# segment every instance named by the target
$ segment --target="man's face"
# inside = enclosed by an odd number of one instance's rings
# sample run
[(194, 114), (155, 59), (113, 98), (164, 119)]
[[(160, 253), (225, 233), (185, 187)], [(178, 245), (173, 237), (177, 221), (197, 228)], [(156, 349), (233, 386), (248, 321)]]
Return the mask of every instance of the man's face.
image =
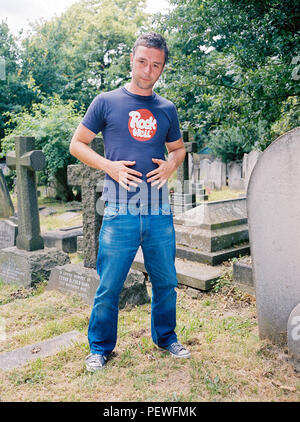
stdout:
[(131, 52), (132, 79), (133, 83), (140, 89), (147, 90), (153, 89), (152, 88), (161, 75), (164, 68), (165, 59), (165, 55), (164, 51), (156, 48), (150, 48), (142, 46), (137, 46), (134, 56)]

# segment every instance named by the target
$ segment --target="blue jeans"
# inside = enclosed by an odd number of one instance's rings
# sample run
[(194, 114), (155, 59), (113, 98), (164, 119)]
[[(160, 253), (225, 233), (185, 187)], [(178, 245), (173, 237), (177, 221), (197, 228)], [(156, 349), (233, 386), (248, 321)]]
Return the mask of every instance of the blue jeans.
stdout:
[(108, 203), (105, 208), (102, 225), (99, 236), (99, 249), (97, 261), (97, 271), (100, 278), (100, 283), (96, 292), (88, 329), (88, 337), (91, 353), (107, 355), (114, 349), (117, 339), (118, 312), (119, 296), (139, 246), (141, 246), (144, 257), (144, 264), (149, 276), (152, 287), (151, 320), (151, 333), (154, 343), (162, 348), (178, 340), (175, 333), (176, 321), (176, 293), (177, 281), (175, 265), (175, 258), (176, 250), (174, 226), (169, 204), (158, 206), (149, 213), (142, 205), (138, 208), (130, 209), (129, 205)]

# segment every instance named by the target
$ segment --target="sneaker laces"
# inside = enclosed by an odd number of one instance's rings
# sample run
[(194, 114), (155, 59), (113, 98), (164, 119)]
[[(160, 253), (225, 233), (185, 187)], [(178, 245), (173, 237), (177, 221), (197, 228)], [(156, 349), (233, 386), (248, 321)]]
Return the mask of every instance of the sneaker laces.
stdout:
[(172, 347), (176, 353), (182, 351), (182, 350), (186, 350), (184, 346), (182, 344), (178, 343), (174, 343), (173, 342)]

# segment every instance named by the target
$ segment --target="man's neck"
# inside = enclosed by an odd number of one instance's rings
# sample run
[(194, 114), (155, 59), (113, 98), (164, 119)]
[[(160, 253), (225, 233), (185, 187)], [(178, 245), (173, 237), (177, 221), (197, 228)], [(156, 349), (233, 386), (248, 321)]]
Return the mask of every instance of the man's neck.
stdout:
[(153, 92), (152, 88), (146, 89), (142, 89), (138, 87), (131, 81), (131, 82), (125, 85), (126, 90), (134, 94), (144, 96), (150, 96), (154, 93)]

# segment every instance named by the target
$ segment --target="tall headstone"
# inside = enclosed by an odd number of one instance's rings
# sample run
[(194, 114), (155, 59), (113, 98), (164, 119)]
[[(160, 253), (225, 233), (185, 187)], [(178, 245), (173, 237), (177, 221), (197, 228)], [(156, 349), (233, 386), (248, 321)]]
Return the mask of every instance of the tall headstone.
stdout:
[[(103, 216), (98, 213), (96, 207), (97, 202), (100, 198), (101, 192), (101, 183), (104, 179), (105, 172), (91, 168), (83, 164), (78, 165), (72, 165), (68, 166), (68, 181), (69, 185), (77, 186), (81, 186), (83, 217), (83, 244), (84, 266), (87, 268), (96, 268), (96, 263), (98, 251), (98, 238)], [(103, 140), (97, 136), (91, 143), (90, 147), (100, 155), (104, 155), (104, 149)]]
[(196, 205), (196, 197), (195, 192), (192, 192), (190, 176), (190, 165), (189, 154), (197, 151), (197, 142), (189, 142), (189, 135), (188, 131), (183, 131), (182, 134), (184, 144), (186, 152), (185, 158), (182, 164), (178, 167), (177, 172), (177, 187), (176, 191), (173, 196), (174, 204), (171, 204), (175, 214), (184, 212), (189, 209)]
[(0, 218), (7, 218), (14, 215), (14, 208), (9, 192), (6, 182), (5, 178), (2, 172), (2, 170), (0, 167)]
[(243, 190), (244, 188), (244, 180), (242, 177), (242, 166), (243, 165), (238, 162), (230, 162), (227, 164), (228, 180), (228, 185), (230, 189), (237, 190)]
[(225, 163), (218, 159), (216, 159), (211, 162), (210, 167), (210, 179), (214, 184), (215, 189), (219, 190), (224, 186), (226, 186), (226, 163)]
[(300, 220), (300, 192), (299, 188), (300, 172), (300, 126), (282, 135), (263, 152), (254, 168), (249, 182), (247, 194), (247, 206), (252, 263), (256, 289), (256, 298), (259, 332), (261, 338), (267, 338), (278, 344), (287, 344), (287, 325), (290, 314), (295, 306), (300, 302), (300, 238), (299, 234)]
[(200, 180), (203, 181), (204, 185), (210, 188), (214, 188), (214, 184), (211, 180), (210, 174), (210, 170), (212, 161), (206, 158), (205, 158), (201, 160), (199, 165), (200, 167)]

